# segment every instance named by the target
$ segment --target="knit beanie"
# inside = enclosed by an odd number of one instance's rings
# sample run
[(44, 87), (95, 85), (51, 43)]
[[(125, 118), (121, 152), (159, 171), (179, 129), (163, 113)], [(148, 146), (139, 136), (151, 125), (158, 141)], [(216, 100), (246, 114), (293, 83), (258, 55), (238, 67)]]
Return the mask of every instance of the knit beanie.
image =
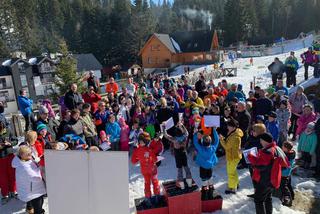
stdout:
[(271, 143), (273, 142), (273, 138), (271, 134), (268, 133), (264, 133), (260, 135), (259, 134), (258, 138), (261, 139), (266, 142)]
[(47, 126), (45, 124), (41, 123), (38, 125), (37, 126), (37, 131), (38, 133), (42, 131), (44, 129), (48, 130), (47, 129)]

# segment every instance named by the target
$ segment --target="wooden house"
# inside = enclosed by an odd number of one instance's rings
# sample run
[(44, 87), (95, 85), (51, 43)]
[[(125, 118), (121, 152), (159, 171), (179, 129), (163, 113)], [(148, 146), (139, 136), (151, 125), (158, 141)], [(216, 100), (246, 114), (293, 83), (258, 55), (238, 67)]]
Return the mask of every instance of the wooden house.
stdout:
[(29, 62), (32, 67), (33, 77), (33, 82), (35, 89), (35, 95), (34, 99), (37, 100), (35, 99), (43, 98), (52, 94), (56, 91), (55, 85), (54, 84), (55, 74), (56, 64), (53, 60), (48, 57), (44, 56), (39, 56), (41, 57), (37, 57), (31, 58), (30, 57)]
[(33, 85), (32, 78), (33, 76), (32, 69), (29, 63), (23, 59), (19, 58), (10, 58), (12, 59), (1, 60), (0, 73), (0, 100), (5, 103), (8, 109), (6, 109), (6, 113), (12, 112), (16, 112), (18, 108), (16, 101), (20, 91), (20, 90), (25, 89), (31, 98), (35, 95), (35, 89)]
[(202, 31), (182, 32), (178, 32), (171, 34), (160, 34), (154, 33), (147, 41), (139, 53), (142, 59), (142, 64), (145, 72), (148, 73), (152, 70), (159, 68), (172, 68), (178, 65), (185, 64), (206, 64), (213, 63), (218, 61), (218, 53), (215, 49), (217, 41), (217, 37), (213, 31), (207, 31)]

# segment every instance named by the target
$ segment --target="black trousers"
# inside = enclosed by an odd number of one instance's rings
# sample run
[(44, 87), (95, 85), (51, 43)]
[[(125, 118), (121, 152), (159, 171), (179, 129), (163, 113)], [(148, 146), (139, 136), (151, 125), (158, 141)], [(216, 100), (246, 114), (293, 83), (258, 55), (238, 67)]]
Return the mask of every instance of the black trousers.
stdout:
[(291, 201), (290, 203), (292, 204), (292, 200), (294, 200), (294, 193), (291, 183), (291, 176), (287, 176), (289, 177), (281, 177), (281, 183), (280, 187), (282, 196), (282, 199), (287, 196), (289, 196), (289, 197)]
[(318, 63), (319, 64), (315, 64), (314, 67), (314, 77), (316, 78), (320, 78), (320, 64)]
[(186, 153), (185, 149), (174, 149), (174, 154), (176, 165), (177, 168), (181, 168), (187, 166), (188, 166), (187, 157), (187, 151)]
[(312, 155), (311, 157), (310, 153), (306, 152), (302, 152), (302, 159), (306, 164), (307, 162), (309, 166), (310, 165), (312, 161)]
[(296, 86), (296, 72), (294, 68), (288, 67), (286, 69), (286, 75), (287, 77), (286, 82), (286, 86), (288, 87), (292, 86), (290, 85)]
[(210, 179), (212, 176), (212, 169), (206, 169), (201, 167), (199, 168), (200, 178), (203, 180), (201, 181), (206, 181)]
[(272, 74), (272, 82), (273, 86), (276, 86), (277, 81), (279, 76), (279, 74)]
[(27, 203), (27, 208), (31, 208), (31, 206), (34, 210), (34, 214), (41, 214), (45, 213), (45, 210), (41, 207), (43, 207), (44, 200), (43, 196), (41, 196), (28, 202)]
[(23, 116), (25, 120), (25, 132), (30, 131), (28, 130), (32, 130), (32, 126), (35, 121), (34, 115), (31, 113), (27, 115), (23, 115)]
[(255, 187), (255, 195), (254, 199), (256, 211), (257, 214), (272, 214), (273, 207), (272, 202), (272, 196), (273, 188), (271, 187), (267, 187), (257, 184)]
[(295, 138), (296, 134), (297, 126), (297, 121), (299, 118), (300, 117), (294, 114), (291, 114), (291, 119), (290, 117), (291, 125), (289, 129), (288, 134), (288, 135), (292, 133), (294, 136)]

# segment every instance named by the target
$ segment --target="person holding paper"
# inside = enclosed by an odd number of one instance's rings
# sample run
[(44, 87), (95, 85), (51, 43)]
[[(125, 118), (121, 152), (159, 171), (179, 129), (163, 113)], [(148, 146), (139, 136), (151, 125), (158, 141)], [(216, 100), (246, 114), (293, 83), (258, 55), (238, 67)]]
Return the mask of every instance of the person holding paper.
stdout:
[(144, 178), (145, 184), (145, 203), (148, 207), (152, 207), (151, 200), (151, 195), (152, 195), (150, 186), (153, 185), (153, 192), (156, 197), (156, 202), (159, 197), (160, 193), (160, 187), (157, 174), (158, 174), (157, 169), (156, 163), (157, 161), (157, 157), (155, 153), (154, 154), (154, 150), (149, 147), (148, 146), (151, 140), (150, 135), (146, 132), (144, 132), (139, 135), (138, 140), (138, 147), (134, 150), (131, 158), (131, 162), (136, 165), (139, 161), (140, 162), (141, 172)]
[[(258, 136), (264, 133), (266, 133), (266, 128), (264, 124), (262, 123), (257, 123), (252, 126), (252, 129), (247, 142), (244, 147), (245, 151), (246, 150), (256, 147), (258, 151), (259, 150), (262, 149), (262, 145), (260, 143), (260, 138), (259, 140)], [(249, 172), (252, 177), (253, 171), (251, 164), (248, 164)], [(250, 194), (246, 196), (252, 198), (254, 197), (254, 194)], [(252, 180), (253, 187), (255, 188), (256, 183)]]
[(272, 202), (272, 194), (273, 190), (280, 187), (281, 177), (281, 168), (290, 166), (284, 153), (276, 144), (273, 139), (272, 135), (268, 133), (263, 134), (259, 135), (260, 142), (263, 148), (258, 151), (258, 155), (249, 154), (248, 158), (253, 168), (253, 173), (252, 178), (256, 183), (254, 199), (256, 211), (257, 214), (271, 214), (273, 209)]
[(202, 200), (212, 200), (214, 197), (214, 189), (212, 177), (212, 168), (218, 163), (218, 159), (216, 155), (216, 151), (219, 144), (219, 137), (217, 132), (215, 128), (213, 128), (213, 141), (210, 135), (205, 135), (199, 139), (201, 140), (201, 145), (199, 142), (198, 133), (196, 132), (194, 133), (193, 140), (194, 145), (197, 151), (196, 157), (195, 160), (197, 164), (199, 167), (199, 172), (202, 183), (201, 196)]
[(228, 183), (228, 187), (226, 191), (224, 192), (227, 194), (236, 194), (236, 189), (238, 188), (239, 184), (239, 180), (237, 170), (237, 166), (242, 157), (241, 148), (241, 137), (243, 136), (243, 132), (238, 127), (238, 123), (236, 120), (232, 119), (231, 120), (227, 122), (228, 135), (225, 139), (221, 134), (220, 136), (220, 140), (221, 144), (225, 150), (226, 154), (227, 165)]
[(177, 187), (182, 188), (180, 189), (185, 189), (184, 181), (183, 170), (184, 169), (186, 176), (186, 180), (188, 187), (192, 187), (192, 177), (191, 172), (189, 166), (188, 168), (187, 153), (186, 149), (188, 138), (188, 132), (184, 125), (180, 123), (178, 123), (176, 127), (174, 129), (174, 135), (172, 136), (168, 134), (165, 128), (166, 127), (163, 127), (164, 133), (164, 137), (170, 141), (171, 142), (171, 146), (175, 159), (177, 170)]

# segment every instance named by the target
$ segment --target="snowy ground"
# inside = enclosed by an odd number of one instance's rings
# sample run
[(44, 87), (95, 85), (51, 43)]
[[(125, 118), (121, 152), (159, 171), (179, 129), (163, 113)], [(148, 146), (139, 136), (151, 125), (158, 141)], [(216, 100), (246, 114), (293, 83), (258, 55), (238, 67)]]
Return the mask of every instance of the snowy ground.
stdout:
[[(270, 72), (267, 71), (267, 66), (273, 61), (274, 57), (279, 57), (283, 62), (289, 53), (275, 56), (259, 57), (253, 58), (254, 62), (253, 66), (249, 66), (249, 59), (238, 59), (232, 66), (230, 62), (225, 62), (225, 67), (238, 67), (238, 77), (227, 77), (222, 79), (226, 79), (231, 83), (242, 83), (246, 94), (250, 89), (250, 84), (253, 80), (254, 76), (256, 77), (256, 84), (264, 88), (265, 88), (271, 84), (271, 77)], [(223, 210), (215, 213), (255, 213), (253, 200), (246, 197), (246, 195), (251, 194), (253, 190), (248, 170), (244, 169), (239, 171), (240, 183), (240, 189), (236, 195), (228, 195), (222, 194), (223, 198)], [(134, 199), (139, 198), (144, 196), (144, 182), (139, 170), (139, 166), (132, 166), (130, 163), (130, 170), (129, 174), (130, 178), (129, 182), (130, 206), (130, 213), (134, 213)], [(303, 200), (310, 201), (311, 196), (320, 196), (320, 184), (313, 180), (306, 178), (293, 177), (293, 182), (294, 186), (298, 192), (305, 194)], [(176, 172), (174, 159), (169, 152), (164, 154), (165, 159), (159, 169), (159, 178), (161, 182), (168, 180), (175, 179), (176, 175)], [(224, 193), (226, 186), (227, 179), (225, 166), (226, 166), (224, 158), (220, 158), (218, 165), (214, 169), (214, 180), (216, 189), (221, 193)], [(18, 214), (23, 213), (25, 207), (23, 203), (17, 200), (12, 200), (4, 206), (0, 206), (0, 214), (9, 214), (14, 213)], [(292, 209), (282, 206), (279, 200), (274, 197), (274, 213), (297, 213), (305, 213), (293, 210), (294, 209), (299, 209), (299, 206)], [(194, 162), (190, 161), (189, 164), (194, 178), (199, 186), (201, 184), (198, 169)], [(297, 83), (308, 84), (303, 82), (304, 68), (299, 68), (297, 78)], [(204, 67), (196, 66), (194, 72), (203, 71)], [(300, 60), (300, 54), (305, 50), (296, 51), (296, 57)], [(184, 70), (180, 69), (176, 74), (178, 76), (182, 75)], [(313, 68), (309, 68), (309, 76), (311, 77), (313, 73)], [(45, 208), (48, 212), (48, 202), (46, 198), (45, 203)], [(213, 82), (217, 83), (220, 80), (216, 80)], [(298, 62), (301, 66), (301, 61)], [(315, 80), (310, 79), (310, 82)]]

